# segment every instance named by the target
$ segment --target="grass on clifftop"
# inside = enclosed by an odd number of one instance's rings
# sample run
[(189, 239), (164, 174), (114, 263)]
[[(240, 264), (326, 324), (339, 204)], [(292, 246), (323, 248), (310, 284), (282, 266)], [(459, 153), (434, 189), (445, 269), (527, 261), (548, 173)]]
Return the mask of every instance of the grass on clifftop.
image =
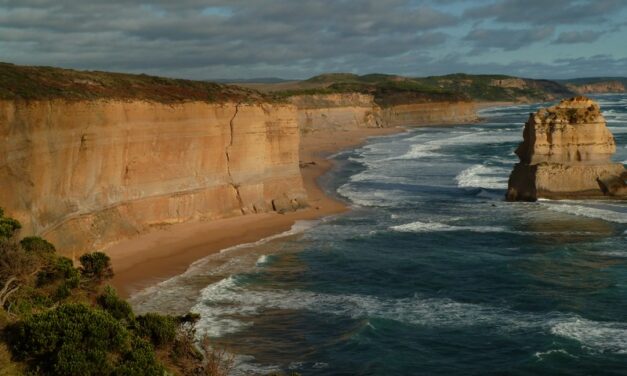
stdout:
[(526, 79), (502, 75), (481, 75), (453, 74), (444, 76), (418, 77), (406, 77), (394, 75), (378, 74), (370, 74), (361, 76), (348, 73), (332, 73), (316, 76), (293, 85), (288, 89), (283, 89), (277, 85), (277, 89), (274, 94), (281, 97), (287, 97), (297, 95), (326, 94), (356, 92), (374, 95), (376, 101), (382, 106), (408, 103), (442, 101), (546, 101), (575, 94), (565, 86), (553, 81)]
[(384, 106), (413, 103), (422, 103), (440, 101), (467, 101), (471, 99), (463, 93), (453, 91), (422, 83), (415, 80), (398, 76), (375, 74), (361, 76), (343, 73), (321, 75), (301, 82), (303, 86), (285, 90), (280, 90), (273, 93), (277, 98), (284, 98), (299, 95), (313, 95), (347, 93), (357, 93), (373, 95), (375, 100), (379, 105)]
[(49, 67), (20, 66), (6, 63), (0, 63), (0, 99), (44, 100), (53, 99), (78, 100), (108, 99), (129, 100), (143, 100), (166, 103), (189, 101), (220, 102), (235, 101), (248, 101), (253, 102), (268, 100), (261, 94), (253, 90), (230, 85), (188, 80), (167, 78), (151, 76), (93, 71), (81, 71)]

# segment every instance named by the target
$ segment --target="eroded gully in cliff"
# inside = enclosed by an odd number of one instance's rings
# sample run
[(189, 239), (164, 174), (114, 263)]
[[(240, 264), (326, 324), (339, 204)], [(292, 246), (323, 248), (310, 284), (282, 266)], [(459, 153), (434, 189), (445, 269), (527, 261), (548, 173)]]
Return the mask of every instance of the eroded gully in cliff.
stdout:
[(240, 102), (235, 105), (235, 111), (229, 123), (230, 129), (230, 137), (229, 142), (225, 149), (225, 154), (227, 163), (226, 167), (229, 180), (229, 185), (235, 190), (241, 214), (245, 214), (243, 201), (239, 189), (239, 185), (235, 183), (232, 175), (230, 163), (231, 163), (231, 157), (230, 153), (233, 145), (234, 135), (234, 121), (239, 111)]

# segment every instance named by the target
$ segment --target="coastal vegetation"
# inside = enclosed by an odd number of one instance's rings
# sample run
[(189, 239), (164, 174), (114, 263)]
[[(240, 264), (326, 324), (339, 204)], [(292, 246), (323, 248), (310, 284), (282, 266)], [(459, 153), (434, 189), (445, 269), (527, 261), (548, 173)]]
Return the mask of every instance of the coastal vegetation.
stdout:
[(82, 71), (49, 67), (23, 66), (0, 62), (0, 99), (11, 100), (45, 100), (60, 99), (73, 101), (106, 99), (127, 100), (143, 100), (164, 103), (173, 103), (189, 101), (219, 102), (286, 102), (291, 96), (348, 93), (372, 94), (377, 104), (385, 107), (402, 104), (447, 101), (544, 101), (572, 95), (572, 90), (556, 81), (528, 79), (502, 75), (478, 75), (458, 74), (424, 77), (408, 77), (384, 74), (357, 75), (348, 73), (333, 73), (319, 75), (303, 81), (270, 83), (237, 83), (233, 85), (201, 81), (168, 78), (145, 75), (94, 71)]
[(81, 71), (49, 67), (22, 66), (6, 63), (0, 63), (0, 99), (11, 100), (44, 100), (59, 99), (76, 101), (81, 100), (113, 99), (122, 100), (143, 100), (164, 103), (173, 103), (185, 101), (221, 102), (234, 101), (261, 101), (266, 100), (264, 96), (253, 90), (235, 86), (201, 81), (197, 81), (150, 76), (143, 74), (130, 74), (94, 71)]
[(571, 90), (557, 82), (545, 80), (526, 79), (503, 75), (483, 75), (453, 74), (442, 76), (418, 77), (406, 77), (394, 75), (378, 74), (370, 74), (361, 76), (347, 73), (322, 74), (294, 84), (287, 88), (285, 84), (265, 85), (265, 89), (272, 92), (276, 95), (286, 97), (297, 95), (328, 94), (356, 92), (373, 95), (377, 103), (383, 106), (421, 102), (448, 101), (544, 101), (574, 94)]
[(54, 245), (39, 237), (26, 237), (18, 241), (19, 222), (6, 216), (0, 209), (0, 375), (212, 375), (224, 375), (233, 367), (233, 358), (223, 349), (213, 348), (207, 337), (198, 341), (193, 325), (199, 316), (192, 314), (177, 317), (150, 313), (136, 316), (129, 303), (119, 297), (113, 288), (105, 283), (114, 275), (108, 255), (100, 252), (87, 253), (80, 257), (80, 267), (75, 267), (72, 260), (57, 254)]

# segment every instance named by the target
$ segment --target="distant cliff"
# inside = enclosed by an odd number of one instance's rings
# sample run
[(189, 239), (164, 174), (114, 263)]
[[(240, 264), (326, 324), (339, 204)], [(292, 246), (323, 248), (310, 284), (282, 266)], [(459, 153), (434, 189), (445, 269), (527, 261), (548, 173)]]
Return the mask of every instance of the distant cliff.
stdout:
[(627, 92), (627, 78), (623, 77), (592, 77), (590, 78), (582, 78), (567, 80), (561, 80), (560, 82), (573, 91), (579, 94), (592, 94), (615, 93), (622, 93)]
[(581, 94), (589, 94), (612, 93), (622, 93), (627, 92), (625, 85), (619, 81), (604, 81), (600, 82), (585, 84), (568, 84), (565, 85), (575, 92)]
[(296, 106), (298, 115), (298, 121), (301, 131), (306, 133), (319, 131), (371, 127), (385, 127), (430, 125), (474, 122), (478, 120), (475, 103), (463, 101), (400, 104), (389, 106), (382, 106), (377, 103), (373, 95), (354, 93), (336, 94), (322, 94), (302, 95), (290, 97), (290, 102)]

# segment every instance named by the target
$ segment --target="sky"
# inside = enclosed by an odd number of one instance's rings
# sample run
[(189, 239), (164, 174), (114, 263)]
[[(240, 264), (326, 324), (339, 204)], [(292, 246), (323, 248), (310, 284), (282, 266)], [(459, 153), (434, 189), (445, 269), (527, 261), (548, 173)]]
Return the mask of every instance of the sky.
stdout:
[(324, 72), (381, 73), (422, 76), (456, 73), (496, 73), (535, 78), (566, 78), (596, 76), (627, 76), (627, 0), (144, 0), (0, 0), (0, 61), (26, 65), (42, 65), (81, 69), (142, 73), (196, 79), (279, 77), (287, 79), (307, 78)]

